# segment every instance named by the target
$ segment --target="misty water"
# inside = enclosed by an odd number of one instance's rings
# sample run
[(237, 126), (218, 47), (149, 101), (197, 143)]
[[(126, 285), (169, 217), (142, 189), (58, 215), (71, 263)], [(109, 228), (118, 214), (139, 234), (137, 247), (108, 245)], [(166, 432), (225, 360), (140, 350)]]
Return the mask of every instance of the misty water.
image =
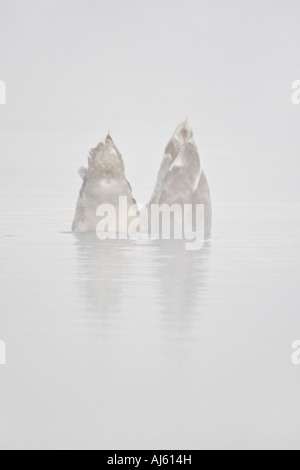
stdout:
[[(295, 105), (293, 84), (300, 79), (297, 45), (300, 41), (300, 1), (179, 0), (149, 1), (0, 0), (0, 80), (6, 83), (6, 104), (0, 107), (0, 340), (7, 344), (7, 366), (0, 365), (0, 449), (23, 449), (145, 449), (300, 448), (300, 366), (292, 365), (292, 343), (300, 338), (300, 264), (299, 105)], [(138, 203), (150, 201), (164, 149), (179, 122), (188, 115), (211, 191), (213, 208), (213, 235), (200, 252), (188, 252), (181, 242), (112, 241), (100, 242), (95, 235), (77, 236), (70, 232), (81, 182), (76, 170), (87, 163), (86, 155), (105, 137), (108, 129), (124, 158), (127, 178)]]
[(300, 405), (299, 396), (300, 370), (291, 363), (292, 341), (300, 338), (299, 245), (299, 205), (218, 205), (214, 207), (213, 237), (200, 252), (188, 252), (181, 241), (101, 241), (93, 234), (77, 236), (69, 232), (74, 209), (65, 209), (57, 205), (53, 207), (37, 207), (23, 211), (3, 209), (0, 229), (1, 289), (1, 322), (0, 337), (7, 345), (7, 366), (0, 366), (1, 415), (0, 448), (171, 449), (297, 447), (299, 440)]

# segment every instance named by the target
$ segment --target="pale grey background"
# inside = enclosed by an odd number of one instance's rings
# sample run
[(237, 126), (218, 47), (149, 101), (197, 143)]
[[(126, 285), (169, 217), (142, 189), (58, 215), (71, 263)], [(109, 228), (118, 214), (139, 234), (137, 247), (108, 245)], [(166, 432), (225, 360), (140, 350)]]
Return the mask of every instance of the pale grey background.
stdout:
[(89, 148), (103, 138), (109, 128), (126, 160), (128, 176), (139, 200), (147, 199), (152, 190), (163, 150), (177, 123), (188, 115), (194, 128), (216, 202), (254, 202), (268, 201), (292, 202), (299, 199), (298, 169), (300, 108), (291, 105), (291, 83), (300, 76), (300, 62), (298, 48), (300, 36), (299, 23), (300, 5), (297, 0), (229, 1), (216, 0), (110, 1), (97, 0), (1, 1), (0, 77), (7, 82), (7, 105), (0, 113), (2, 163), (6, 170), (1, 172), (1, 187), (8, 191), (12, 189), (25, 197), (24, 189), (34, 184), (44, 189), (53, 188), (62, 195), (67, 206), (72, 205), (78, 190), (77, 167), (84, 163)]
[[(300, 106), (291, 105), (292, 82), (300, 78), (300, 4), (298, 0), (151, 0), (0, 0), (0, 78), (7, 84), (7, 104), (0, 107), (0, 184), (1, 318), (0, 339), (7, 341), (8, 365), (0, 368), (0, 448), (299, 448), (300, 370), (291, 365), (291, 343), (300, 336), (299, 305), (299, 138)], [(76, 169), (84, 163), (88, 151), (110, 130), (125, 159), (127, 174), (139, 203), (150, 198), (164, 146), (178, 123), (188, 115), (191, 120), (212, 192), (214, 211), (214, 234), (209, 246), (199, 254), (188, 254), (179, 246), (154, 244), (99, 244), (95, 237), (77, 238), (68, 233), (80, 184)]]

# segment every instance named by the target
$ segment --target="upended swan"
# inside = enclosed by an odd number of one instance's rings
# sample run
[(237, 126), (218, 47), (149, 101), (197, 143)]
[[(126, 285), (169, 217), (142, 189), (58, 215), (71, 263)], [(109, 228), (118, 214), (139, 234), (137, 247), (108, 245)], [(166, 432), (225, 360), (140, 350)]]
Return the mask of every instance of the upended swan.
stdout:
[(112, 204), (118, 211), (119, 203), (119, 198), (122, 196), (127, 197), (129, 205), (135, 205), (136, 202), (132, 194), (132, 189), (125, 175), (125, 168), (122, 156), (112, 139), (110, 135), (107, 135), (105, 142), (98, 143), (97, 147), (90, 150), (88, 158), (88, 168), (82, 167), (78, 171), (83, 181), (82, 187), (80, 192), (75, 215), (72, 227), (72, 231), (77, 233), (88, 232), (95, 232), (99, 221), (97, 214), (98, 207), (103, 204)]
[(152, 196), (148, 204), (148, 208), (153, 204), (167, 204), (169, 205), (178, 204), (182, 205), (189, 204), (195, 205), (200, 204), (204, 206), (205, 235), (207, 237), (211, 234), (212, 220), (212, 210), (210, 192), (207, 179), (203, 169), (198, 150), (195, 143), (193, 131), (189, 124), (188, 118), (178, 126), (166, 148), (158, 175), (156, 185)]
[[(204, 205), (205, 236), (207, 237), (211, 234), (212, 214), (210, 192), (208, 184), (194, 139), (194, 135), (187, 119), (177, 127), (177, 128), (166, 148), (157, 178), (156, 186), (149, 202), (147, 208), (154, 204), (160, 205), (165, 204), (171, 205), (176, 204), (191, 204), (195, 207), (198, 203)], [(125, 176), (125, 168), (122, 156), (113, 141), (109, 134), (105, 141), (90, 151), (88, 159), (88, 168), (80, 168), (79, 173), (83, 180), (72, 228), (73, 232), (90, 232), (96, 231), (99, 220), (97, 216), (97, 209), (100, 205), (107, 204), (113, 205), (118, 213), (120, 196), (127, 197), (128, 205), (137, 205), (133, 196), (131, 187)]]

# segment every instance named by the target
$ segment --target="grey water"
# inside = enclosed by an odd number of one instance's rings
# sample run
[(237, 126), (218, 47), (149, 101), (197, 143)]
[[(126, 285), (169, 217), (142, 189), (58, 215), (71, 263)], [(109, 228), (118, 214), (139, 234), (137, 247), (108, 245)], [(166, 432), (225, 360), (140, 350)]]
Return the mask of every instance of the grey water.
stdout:
[(55, 204), (46, 208), (34, 206), (23, 211), (8, 208), (2, 210), (0, 234), (0, 301), (1, 317), (0, 339), (6, 342), (7, 366), (0, 366), (0, 447), (7, 449), (198, 449), (299, 448), (300, 416), (300, 369), (291, 363), (292, 342), (300, 338), (300, 264), (299, 205), (215, 205), (213, 235), (201, 251), (188, 252), (181, 241), (99, 241), (95, 234), (77, 236), (68, 232), (74, 211)]

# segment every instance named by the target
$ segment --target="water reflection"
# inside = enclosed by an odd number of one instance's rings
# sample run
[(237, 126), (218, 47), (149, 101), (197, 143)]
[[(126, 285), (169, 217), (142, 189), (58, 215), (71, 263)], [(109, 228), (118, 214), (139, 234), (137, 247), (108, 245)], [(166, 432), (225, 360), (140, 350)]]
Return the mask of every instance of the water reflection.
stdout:
[(194, 320), (202, 314), (206, 293), (206, 287), (209, 270), (209, 264), (210, 242), (207, 242), (202, 251), (186, 251), (184, 242), (172, 241), (157, 242), (158, 251), (158, 255), (155, 261), (156, 268), (155, 275), (159, 280), (160, 284), (160, 297), (163, 320), (168, 328), (184, 331), (192, 328), (194, 324)]
[(209, 269), (209, 260), (210, 246), (208, 241), (202, 251), (186, 251), (184, 242), (178, 241), (132, 241), (114, 240), (100, 241), (95, 234), (76, 235), (76, 244), (78, 251), (80, 292), (85, 304), (85, 315), (103, 323), (106, 327), (117, 322), (120, 317), (126, 315), (131, 316), (136, 311), (142, 312), (148, 310), (149, 314), (158, 316), (157, 320), (167, 328), (174, 331), (193, 328), (194, 319), (201, 315), (206, 294), (206, 286)]
[(91, 312), (100, 316), (103, 321), (109, 323), (112, 316), (116, 315), (120, 309), (120, 304), (122, 296), (124, 284), (124, 279), (126, 275), (124, 259), (125, 247), (125, 242), (116, 240), (100, 241), (94, 233), (76, 234), (76, 244), (78, 248), (79, 274), (80, 291), (85, 300), (87, 313)]

